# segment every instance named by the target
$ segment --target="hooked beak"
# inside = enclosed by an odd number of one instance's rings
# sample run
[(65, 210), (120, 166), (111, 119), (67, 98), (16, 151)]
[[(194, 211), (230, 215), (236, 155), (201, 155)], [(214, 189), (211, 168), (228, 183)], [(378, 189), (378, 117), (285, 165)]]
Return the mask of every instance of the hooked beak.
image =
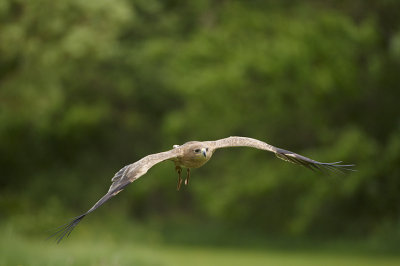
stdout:
[(207, 157), (206, 150), (207, 149), (203, 148), (200, 150), (202, 151), (202, 155), (205, 157)]

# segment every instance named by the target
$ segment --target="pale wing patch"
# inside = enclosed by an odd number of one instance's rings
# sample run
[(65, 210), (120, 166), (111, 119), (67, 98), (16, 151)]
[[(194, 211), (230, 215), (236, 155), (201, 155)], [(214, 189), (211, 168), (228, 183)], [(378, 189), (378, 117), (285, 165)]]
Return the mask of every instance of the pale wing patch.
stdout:
[(125, 173), (130, 165), (127, 165), (125, 166), (116, 173), (111, 180), (113, 182), (115, 182), (121, 179), (121, 177), (125, 175)]

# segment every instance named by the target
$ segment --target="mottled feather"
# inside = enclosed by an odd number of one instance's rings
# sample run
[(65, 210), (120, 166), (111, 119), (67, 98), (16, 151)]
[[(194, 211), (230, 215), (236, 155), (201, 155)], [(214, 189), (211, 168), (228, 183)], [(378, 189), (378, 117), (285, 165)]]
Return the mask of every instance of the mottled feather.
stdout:
[(320, 162), (306, 157), (290, 151), (275, 147), (271, 145), (256, 139), (245, 137), (237, 137), (233, 136), (215, 141), (209, 141), (210, 145), (215, 149), (233, 147), (250, 147), (263, 150), (269, 151), (274, 153), (276, 157), (285, 161), (301, 165), (306, 167), (312, 170), (329, 170), (342, 172), (346, 170), (351, 171), (355, 171), (350, 168), (355, 165), (347, 165), (339, 164), (342, 162), (324, 163)]
[(66, 235), (68, 237), (76, 225), (87, 215), (95, 210), (111, 198), (116, 195), (120, 192), (128, 185), (146, 173), (150, 168), (156, 164), (161, 162), (178, 156), (181, 151), (180, 149), (174, 149), (168, 151), (155, 154), (149, 155), (134, 163), (129, 165), (125, 166), (117, 172), (111, 180), (113, 182), (110, 187), (107, 193), (98, 201), (86, 212), (74, 218), (69, 222), (58, 228), (58, 230), (52, 235), (49, 237), (55, 237), (58, 244)]

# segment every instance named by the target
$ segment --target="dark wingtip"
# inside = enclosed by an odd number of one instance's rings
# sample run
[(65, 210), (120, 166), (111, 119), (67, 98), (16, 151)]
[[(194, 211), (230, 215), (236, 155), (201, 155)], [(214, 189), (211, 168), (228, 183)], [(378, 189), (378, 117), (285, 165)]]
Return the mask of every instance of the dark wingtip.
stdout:
[(351, 171), (349, 172), (356, 171), (358, 170), (352, 168), (356, 166), (354, 164), (350, 164), (346, 165), (341, 164), (340, 165), (341, 161), (337, 162), (329, 163), (319, 163), (317, 164), (329, 170), (340, 173), (344, 173), (347, 171)]
[(82, 214), (82, 215), (75, 217), (72, 221), (61, 226), (57, 228), (58, 230), (46, 239), (49, 239), (54, 237), (58, 245), (65, 236), (68, 237), (71, 233), (74, 228), (86, 215), (87, 214)]

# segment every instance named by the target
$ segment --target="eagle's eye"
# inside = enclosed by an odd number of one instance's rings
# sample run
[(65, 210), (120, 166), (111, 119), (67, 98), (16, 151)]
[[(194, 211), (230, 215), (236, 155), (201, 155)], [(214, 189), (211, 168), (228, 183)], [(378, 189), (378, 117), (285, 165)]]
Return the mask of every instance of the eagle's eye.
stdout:
[(196, 153), (198, 153), (202, 150), (198, 149), (195, 149), (194, 152)]

